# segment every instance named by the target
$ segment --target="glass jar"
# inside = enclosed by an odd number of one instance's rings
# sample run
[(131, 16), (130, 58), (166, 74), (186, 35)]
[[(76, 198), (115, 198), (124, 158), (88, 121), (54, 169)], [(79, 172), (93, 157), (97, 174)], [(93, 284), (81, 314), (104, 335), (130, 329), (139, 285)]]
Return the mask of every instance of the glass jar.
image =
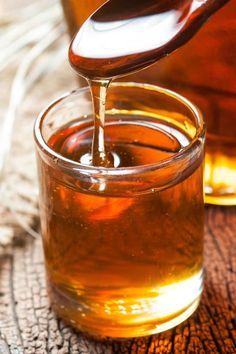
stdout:
[[(206, 120), (208, 132), (207, 136), (205, 174), (205, 199), (206, 203), (225, 205), (236, 205), (236, 71), (235, 67), (236, 47), (235, 43), (236, 33), (236, 1), (231, 1), (211, 17), (208, 21), (191, 41), (178, 50), (149, 68), (124, 79), (146, 82), (170, 88), (182, 94), (198, 105)], [(101, 0), (62, 0), (71, 35), (75, 33), (86, 18), (99, 6), (106, 2)]]
[(236, 1), (231, 1), (212, 16), (196, 35), (184, 46), (151, 67), (135, 74), (135, 80), (154, 83), (174, 90), (182, 94), (198, 106), (206, 119), (207, 130), (205, 173), (205, 203), (224, 205), (236, 205), (236, 66), (235, 62), (236, 54), (236, 47), (235, 43), (236, 35)]

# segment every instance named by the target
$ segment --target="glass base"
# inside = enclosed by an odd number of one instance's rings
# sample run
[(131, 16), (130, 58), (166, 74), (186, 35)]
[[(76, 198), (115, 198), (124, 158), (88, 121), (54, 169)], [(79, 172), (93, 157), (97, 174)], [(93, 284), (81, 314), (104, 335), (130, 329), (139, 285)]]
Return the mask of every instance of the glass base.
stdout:
[(197, 308), (200, 300), (202, 289), (202, 271), (189, 279), (173, 284), (159, 288), (158, 290), (152, 289), (154, 295), (149, 293), (149, 297), (142, 298), (126, 297), (122, 299), (113, 297), (104, 303), (100, 303), (96, 302), (96, 297), (93, 297), (93, 302), (89, 308), (87, 298), (76, 300), (75, 296), (70, 296), (68, 292), (66, 293), (49, 283), (48, 286), (52, 306), (56, 313), (72, 326), (79, 330), (95, 337), (102, 338), (107, 337), (121, 339), (146, 336), (165, 331), (179, 324), (188, 318)]
[(219, 195), (219, 196), (211, 194), (206, 193), (205, 196), (205, 204), (217, 205), (226, 206), (235, 206), (236, 204), (236, 195), (230, 196), (232, 195), (226, 196), (228, 195)]

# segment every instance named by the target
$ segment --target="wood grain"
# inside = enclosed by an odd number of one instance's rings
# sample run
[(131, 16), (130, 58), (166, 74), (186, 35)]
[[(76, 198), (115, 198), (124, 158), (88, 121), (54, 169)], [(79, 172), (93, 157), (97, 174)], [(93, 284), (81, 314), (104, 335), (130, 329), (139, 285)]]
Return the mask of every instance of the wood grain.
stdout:
[(33, 241), (26, 238), (17, 238), (13, 247), (6, 249), (1, 258), (0, 283), (0, 331), (1, 335), (0, 344), (0, 354), (32, 354), (42, 354), (46, 353), (59, 354), (75, 353), (82, 354), (109, 354), (113, 353), (122, 354), (135, 353), (139, 354), (174, 353), (236, 353), (236, 208), (206, 207), (205, 248), (205, 288), (200, 306), (193, 316), (182, 324), (171, 330), (156, 336), (119, 342), (115, 341), (106, 341), (100, 342), (82, 335), (69, 327), (53, 313), (48, 304), (42, 252), (40, 239)]

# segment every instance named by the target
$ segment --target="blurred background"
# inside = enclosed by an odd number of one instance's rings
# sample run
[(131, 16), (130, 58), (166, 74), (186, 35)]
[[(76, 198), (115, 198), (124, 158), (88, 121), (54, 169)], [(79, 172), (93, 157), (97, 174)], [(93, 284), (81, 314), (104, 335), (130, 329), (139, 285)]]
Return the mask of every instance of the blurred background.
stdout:
[(0, 245), (4, 246), (10, 242), (16, 231), (24, 230), (33, 237), (37, 236), (36, 231), (38, 221), (36, 172), (33, 137), (33, 128), (34, 120), (45, 105), (61, 94), (74, 88), (77, 83), (67, 61), (67, 49), (69, 38), (66, 32), (65, 25), (62, 20), (62, 12), (59, 0), (7, 0), (0, 0), (0, 117), (0, 240)]

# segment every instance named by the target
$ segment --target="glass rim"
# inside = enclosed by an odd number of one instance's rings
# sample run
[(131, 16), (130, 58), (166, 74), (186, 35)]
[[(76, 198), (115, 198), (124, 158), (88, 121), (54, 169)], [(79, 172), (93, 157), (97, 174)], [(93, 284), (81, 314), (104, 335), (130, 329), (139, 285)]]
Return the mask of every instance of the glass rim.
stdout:
[(50, 103), (41, 111), (36, 119), (34, 126), (34, 138), (37, 146), (48, 158), (65, 168), (69, 167), (75, 171), (83, 173), (100, 175), (113, 176), (129, 175), (151, 171), (167, 167), (184, 158), (194, 150), (200, 140), (204, 139), (206, 129), (204, 120), (201, 111), (193, 103), (183, 96), (176, 92), (160, 86), (145, 83), (129, 82), (112, 82), (110, 86), (117, 87), (132, 87), (141, 88), (147, 90), (155, 91), (158, 93), (167, 95), (184, 105), (196, 119), (198, 126), (196, 126), (196, 133), (194, 137), (187, 146), (183, 147), (180, 151), (169, 157), (155, 163), (135, 166), (123, 167), (104, 167), (84, 165), (78, 162), (71, 160), (56, 152), (48, 146), (47, 142), (44, 139), (41, 130), (44, 119), (47, 115), (54, 107), (65, 99), (75, 94), (81, 93), (89, 90), (89, 86), (76, 89), (66, 93), (55, 99)]

